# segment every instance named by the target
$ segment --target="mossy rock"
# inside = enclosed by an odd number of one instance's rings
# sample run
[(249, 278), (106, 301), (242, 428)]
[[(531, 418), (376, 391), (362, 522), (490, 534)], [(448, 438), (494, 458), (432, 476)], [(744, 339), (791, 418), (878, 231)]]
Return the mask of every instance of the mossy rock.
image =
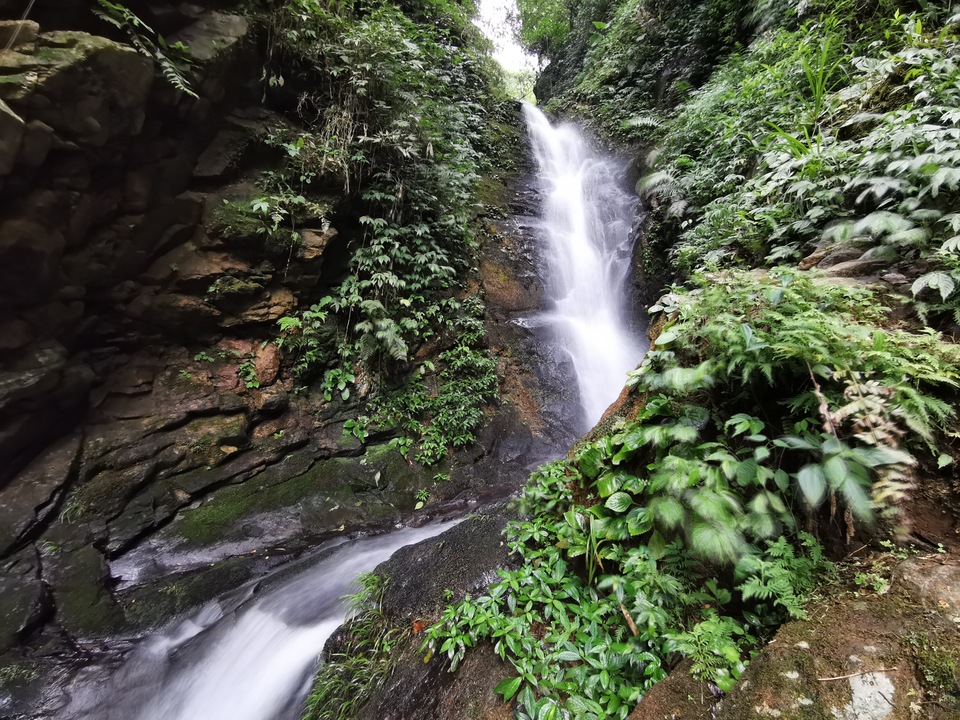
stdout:
[(386, 445), (374, 445), (361, 457), (339, 457), (309, 463), (309, 455), (294, 455), (283, 463), (241, 484), (228, 486), (215, 491), (199, 505), (180, 512), (170, 531), (189, 546), (204, 546), (224, 541), (246, 539), (253, 530), (246, 523), (268, 513), (283, 512), (299, 525), (302, 533), (312, 535), (338, 531), (347, 526), (369, 525), (396, 518), (415, 507), (417, 490), (432, 482), (432, 472), (408, 463), (393, 449)]
[(52, 586), (57, 613), (57, 621), (63, 629), (75, 638), (94, 638), (107, 636), (123, 629), (125, 624), (122, 614), (107, 587), (108, 574), (105, 558), (91, 545), (84, 545), (72, 551), (63, 550), (54, 554), (46, 564), (50, 570), (44, 576)]
[(255, 560), (247, 557), (236, 557), (193, 572), (167, 578), (157, 582), (135, 588), (125, 594), (121, 602), (126, 620), (135, 629), (144, 630), (164, 624), (172, 618), (194, 609), (206, 602), (238, 587), (251, 578), (251, 564)]
[(249, 245), (260, 241), (264, 226), (260, 218), (255, 215), (252, 209), (252, 198), (244, 198), (224, 202), (213, 210), (209, 231), (221, 238), (225, 243), (232, 244)]

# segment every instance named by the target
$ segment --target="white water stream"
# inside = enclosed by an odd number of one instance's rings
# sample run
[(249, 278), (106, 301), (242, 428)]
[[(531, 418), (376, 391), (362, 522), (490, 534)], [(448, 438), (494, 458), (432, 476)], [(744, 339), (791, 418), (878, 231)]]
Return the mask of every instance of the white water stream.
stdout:
[(101, 684), (102, 677), (78, 678), (70, 703), (58, 717), (71, 720), (292, 720), (298, 718), (318, 656), (328, 638), (343, 622), (348, 611), (342, 596), (355, 591), (357, 577), (388, 559), (397, 549), (437, 535), (456, 524), (457, 520), (351, 542), (335, 549), (327, 558), (267, 593), (230, 611), (215, 602), (167, 632), (147, 639), (129, 656), (107, 684)]
[(638, 364), (646, 349), (630, 326), (627, 282), (631, 266), (631, 228), (636, 201), (621, 185), (622, 167), (594, 151), (576, 126), (567, 123), (553, 126), (545, 115), (533, 105), (523, 104), (536, 163), (542, 198), (542, 224), (547, 290), (551, 304), (544, 316), (554, 335), (557, 345), (568, 353), (574, 367), (583, 414), (580, 429), (585, 430), (593, 426), (623, 389), (627, 372)]

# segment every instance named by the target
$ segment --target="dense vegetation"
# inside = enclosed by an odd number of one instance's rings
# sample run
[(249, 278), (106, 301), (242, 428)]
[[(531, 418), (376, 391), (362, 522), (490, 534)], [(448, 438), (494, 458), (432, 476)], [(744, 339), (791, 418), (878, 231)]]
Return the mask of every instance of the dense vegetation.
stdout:
[[(616, 7), (547, 5), (538, 14), (521, 2), (525, 41), (555, 63), (553, 106), (575, 113), (588, 106), (600, 128), (623, 137), (655, 136), (659, 151), (643, 157), (651, 171), (639, 184), (651, 208), (646, 241), (666, 254), (679, 282), (653, 308), (657, 342), (630, 380), (635, 396), (616, 421), (600, 427), (567, 458), (537, 470), (523, 492), (524, 519), (510, 526), (507, 539), (523, 565), (504, 573), (485, 595), (451, 606), (428, 634), (428, 653), (445, 653), (456, 667), (470, 646), (487, 640), (517, 671), (497, 688), (523, 718), (626, 717), (644, 692), (682, 658), (689, 658), (693, 674), (726, 692), (761, 642), (786, 618), (802, 616), (804, 602), (831, 571), (825, 556), (855, 537), (896, 531), (910, 497), (952, 463), (959, 349), (951, 340), (957, 321), (960, 88), (958, 17), (932, 4), (913, 8), (893, 2), (754, 3), (734, 9), (720, 1), (662, 4), (654, 0), (630, 0)], [(807, 270), (832, 252), (855, 262), (850, 274), (890, 273), (884, 286)], [(714, 73), (671, 80), (670, 68), (687, 43), (703, 56), (697, 71), (718, 63)], [(593, 36), (583, 40), (582, 12), (596, 10)], [(580, 52), (576, 74), (566, 63)]]
[[(263, 15), (269, 30), (268, 90), (274, 104), (291, 108), (290, 122), (275, 128), (266, 139), (286, 160), (261, 178), (262, 195), (223, 208), (222, 225), (252, 225), (281, 262), (300, 250), (301, 228), (330, 222), (330, 197), (347, 195), (347, 210), (339, 201), (338, 229), (349, 236), (348, 257), (340, 282), (301, 313), (280, 320), (278, 340), (292, 372), (304, 386), (316, 386), (326, 400), (348, 400), (360, 386), (366, 399), (377, 398), (371, 413), (350, 424), (349, 431), (362, 440), (371, 426), (403, 432), (396, 443), (406, 456), (414, 447), (417, 459), (430, 464), (446, 456), (448, 447), (469, 443), (481, 421), (480, 407), (497, 396), (495, 365), (482, 345), (482, 305), (462, 293), (473, 264), (477, 180), (490, 166), (493, 121), (508, 112), (486, 42), (470, 22), (474, 6), (439, 0), (400, 4), (377, 1), (326, 5), (297, 0), (285, 3)], [(441, 401), (423, 391), (425, 381), (443, 392)], [(428, 342), (434, 348), (414, 363), (415, 352)]]

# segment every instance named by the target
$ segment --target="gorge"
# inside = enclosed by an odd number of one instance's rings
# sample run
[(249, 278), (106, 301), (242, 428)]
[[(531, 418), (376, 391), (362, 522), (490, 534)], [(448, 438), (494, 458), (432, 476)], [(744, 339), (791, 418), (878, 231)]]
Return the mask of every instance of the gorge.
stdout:
[(455, 718), (938, 720), (960, 713), (958, 421), (960, 21), (953, 4), (892, 0), (683, 0), (518, 0), (516, 35), (539, 67), (535, 79), (498, 68), (467, 1), (108, 2), (0, 0), (0, 716), (14, 720), (119, 718), (384, 719)]

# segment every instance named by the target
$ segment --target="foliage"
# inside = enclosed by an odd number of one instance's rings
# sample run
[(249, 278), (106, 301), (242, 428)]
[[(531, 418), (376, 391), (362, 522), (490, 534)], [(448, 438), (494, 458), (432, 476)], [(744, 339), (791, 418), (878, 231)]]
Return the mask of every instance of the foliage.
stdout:
[[(551, 61), (537, 87), (538, 96), (550, 96), (552, 106), (571, 112), (600, 127), (605, 133), (630, 138), (645, 138), (648, 134), (650, 112), (658, 107), (671, 107), (683, 98), (690, 88), (702, 83), (714, 63), (733, 48), (745, 32), (749, 4), (722, 0), (685, 0), (668, 4), (660, 0), (627, 0), (623, 2), (591, 2), (571, 13), (570, 37), (561, 49), (550, 54)], [(528, 24), (521, 11), (523, 26), (522, 39), (528, 34)]]
[(7, 688), (12, 685), (19, 685), (32, 682), (36, 680), (40, 677), (40, 670), (34, 663), (19, 662), (13, 663), (0, 667), (0, 688)]
[(393, 669), (394, 661), (391, 657), (391, 651), (402, 636), (402, 631), (390, 626), (381, 610), (382, 597), (386, 587), (383, 577), (367, 573), (357, 578), (360, 588), (356, 594), (347, 597), (351, 609), (346, 624), (335, 641), (335, 647), (320, 667), (306, 701), (302, 720), (346, 720), (380, 685)]
[(646, 398), (640, 413), (580, 446), (570, 460), (541, 467), (524, 490), (523, 507), (530, 517), (509, 527), (508, 542), (524, 563), (520, 570), (505, 572), (487, 595), (449, 608), (427, 638), (430, 651), (446, 653), (455, 667), (469, 646), (487, 638), (518, 674), (499, 688), (531, 717), (549, 705), (562, 717), (625, 717), (646, 688), (663, 677), (677, 654), (690, 658), (693, 674), (726, 691), (740, 675), (754, 645), (787, 617), (803, 617), (803, 606), (828, 564), (815, 538), (796, 529), (811, 525), (827, 536), (836, 516), (844, 533), (871, 522), (876, 508), (894, 508), (908, 490), (914, 452), (925, 452), (954, 411), (933, 393), (958, 384), (957, 350), (931, 334), (882, 329), (884, 309), (869, 291), (818, 282), (795, 272), (782, 270), (766, 275), (728, 271), (697, 279), (694, 290), (676, 288), (654, 310), (670, 313), (655, 346), (630, 381)]
[(452, 346), (438, 355), (436, 363), (428, 361), (420, 365), (410, 381), (397, 391), (385, 394), (374, 402), (372, 408), (373, 415), (366, 424), (383, 429), (398, 429), (404, 434), (391, 442), (405, 458), (411, 457), (426, 465), (434, 464), (446, 458), (449, 447), (460, 448), (472, 444), (483, 419), (482, 406), (498, 397), (497, 363), (481, 345), (484, 335), (481, 306), (474, 302), (465, 304), (464, 314), (452, 327), (457, 334)]
[[(504, 571), (486, 595), (447, 608), (438, 624), (430, 629), (425, 645), (429, 653), (445, 653), (455, 669), (468, 648), (487, 638), (498, 654), (513, 665), (517, 674), (496, 688), (507, 699), (518, 698), (518, 717), (544, 717), (626, 718), (646, 689), (664, 677), (676, 653), (692, 658), (698, 675), (726, 690), (740, 674), (755, 633), (793, 613), (796, 617), (815, 577), (827, 567), (814, 538), (803, 536), (808, 552), (797, 554), (783, 542), (771, 544), (737, 568), (738, 587), (729, 589), (709, 568), (690, 561), (678, 539), (657, 549), (639, 543), (645, 521), (637, 511), (621, 529), (606, 521), (606, 510), (620, 505), (615, 493), (603, 504), (583, 505), (576, 498), (585, 492), (596, 492), (599, 486), (568, 460), (540, 467), (525, 488), (522, 502), (532, 516), (508, 526), (507, 541), (524, 562), (520, 570)], [(721, 611), (741, 605), (754, 608), (746, 622)], [(584, 576), (583, 563), (596, 563), (598, 571), (592, 580)]]
[(189, 48), (180, 43), (168, 45), (162, 36), (155, 31), (125, 5), (104, 0), (97, 0), (98, 8), (93, 9), (93, 13), (102, 20), (123, 31), (127, 36), (132, 46), (139, 52), (157, 63), (163, 76), (172, 87), (192, 97), (197, 97), (185, 75), (192, 65)]
[(295, 375), (304, 380), (323, 375), (325, 395), (332, 386), (344, 397), (350, 393), (340, 380), (361, 365), (389, 376), (405, 372), (414, 351), (447, 323), (456, 321), (459, 304), (453, 297), (469, 268), (475, 244), (471, 225), (475, 187), (490, 137), (489, 122), (497, 111), (493, 93), (498, 81), (484, 41), (469, 21), (473, 6), (444, 0), (396, 5), (384, 0), (364, 4), (344, 3), (329, 6), (298, 0), (285, 4), (270, 17), (271, 53), (268, 83), (281, 93), (295, 92), (301, 130), (277, 129), (269, 141), (286, 154), (286, 166), (270, 175), (272, 195), (265, 197), (261, 215), (274, 221), (269, 232), (297, 232), (290, 203), (311, 202), (318, 189), (338, 182), (354, 199), (351, 210), (359, 227), (350, 242), (349, 268), (341, 283), (303, 313), (280, 319), (280, 346), (288, 351)]
[[(642, 694), (683, 656), (691, 660), (692, 674), (726, 692), (741, 673), (754, 647), (787, 618), (804, 616), (804, 606), (829, 568), (819, 542), (840, 547), (860, 531), (891, 523), (919, 480), (917, 469), (951, 461), (936, 449), (952, 435), (960, 350), (931, 329), (899, 324), (891, 315), (892, 298), (778, 264), (812, 252), (857, 249), (866, 261), (917, 263), (913, 305), (932, 320), (953, 314), (960, 281), (957, 146), (960, 135), (956, 19), (927, 2), (917, 14), (904, 15), (891, 0), (872, 3), (771, 0), (746, 4), (628, 0), (608, 6), (589, 2), (593, 18), (571, 11), (565, 47), (550, 57), (556, 107), (592, 115), (608, 134), (663, 141), (638, 189), (652, 207), (652, 234), (665, 239), (686, 286), (675, 286), (651, 310), (659, 337), (629, 383), (638, 394), (634, 416), (606, 424), (564, 460), (541, 467), (525, 486), (521, 502), (524, 519), (509, 526), (506, 540), (523, 565), (502, 573), (486, 594), (447, 608), (425, 643), (428, 654), (444, 653), (455, 669), (470, 646), (487, 640), (517, 671), (496, 688), (521, 717), (626, 717)], [(666, 64), (680, 56), (694, 71), (678, 78)], [(858, 582), (878, 590), (884, 579), (864, 572)], [(710, 65), (730, 54), (703, 87)], [(578, 43), (585, 61), (570, 72)], [(760, 32), (748, 49), (737, 44)], [(673, 115), (653, 114), (680, 103)]]
[(517, 6), (519, 11), (520, 29), (520, 40), (527, 47), (543, 55), (553, 55), (561, 50), (570, 32), (570, 21), (571, 9), (569, 0), (550, 0), (546, 2), (539, 0), (518, 0)]
[(933, 637), (926, 633), (913, 633), (904, 639), (905, 648), (909, 653), (920, 678), (925, 691), (933, 698), (933, 702), (956, 709), (960, 703), (960, 653), (952, 643), (941, 638)]
[(956, 205), (960, 184), (955, 147), (960, 134), (957, 41), (949, 32), (924, 33), (923, 18), (890, 11), (890, 16), (863, 20), (843, 5), (834, 13), (756, 42), (746, 54), (732, 58), (668, 125), (657, 173), (645, 180), (641, 188), (658, 207), (662, 229), (679, 235), (672, 253), (682, 273), (734, 264), (776, 263), (810, 251), (811, 247), (857, 248), (878, 261), (922, 262), (931, 268), (912, 284), (924, 317), (956, 312), (954, 297), (958, 278)]

